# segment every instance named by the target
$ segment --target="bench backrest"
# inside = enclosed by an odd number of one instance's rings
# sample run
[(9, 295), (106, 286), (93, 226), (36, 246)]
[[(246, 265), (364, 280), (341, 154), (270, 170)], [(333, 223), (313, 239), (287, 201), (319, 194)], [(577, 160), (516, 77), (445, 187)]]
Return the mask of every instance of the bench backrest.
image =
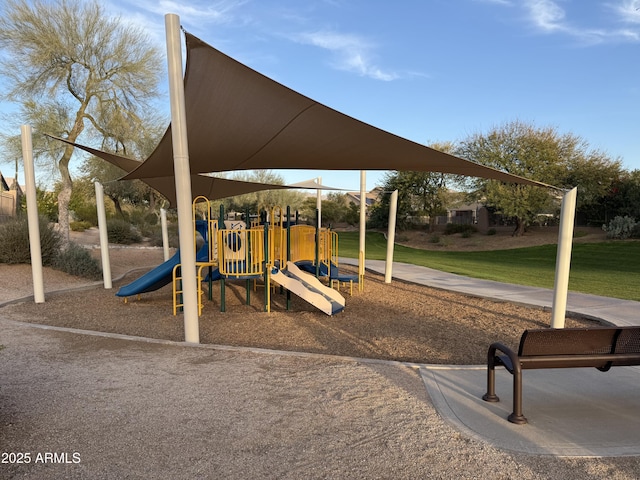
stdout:
[[(576, 328), (554, 329), (550, 328), (526, 330), (521, 337), (518, 354), (521, 357), (533, 356), (580, 355), (615, 354), (640, 354), (640, 327), (595, 327), (593, 328)], [(607, 365), (637, 365), (638, 361), (623, 360), (619, 361), (611, 360)]]

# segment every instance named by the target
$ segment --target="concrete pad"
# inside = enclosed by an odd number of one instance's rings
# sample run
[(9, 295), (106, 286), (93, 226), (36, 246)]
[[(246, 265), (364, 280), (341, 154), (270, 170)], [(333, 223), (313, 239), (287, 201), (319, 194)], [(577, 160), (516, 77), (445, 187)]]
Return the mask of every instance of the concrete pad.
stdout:
[(500, 399), (498, 403), (484, 402), (481, 397), (486, 392), (486, 367), (447, 367), (434, 366), (421, 368), (423, 381), (439, 413), (452, 424), (469, 436), (502, 449), (530, 454), (599, 457), (640, 455), (640, 367), (614, 367), (608, 373), (589, 368), (546, 370), (528, 370), (523, 373), (523, 412), (529, 423), (525, 425), (516, 425), (507, 421), (507, 417), (512, 411), (512, 376), (503, 369), (496, 369), (496, 392)]

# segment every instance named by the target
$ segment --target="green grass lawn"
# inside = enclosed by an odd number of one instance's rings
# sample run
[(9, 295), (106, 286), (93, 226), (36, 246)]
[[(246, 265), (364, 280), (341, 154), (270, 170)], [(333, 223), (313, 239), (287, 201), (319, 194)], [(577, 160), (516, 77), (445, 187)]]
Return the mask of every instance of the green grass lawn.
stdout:
[[(553, 288), (554, 284), (556, 253), (556, 245), (548, 245), (506, 250), (466, 252), (438, 251), (428, 251), (396, 245), (394, 251), (394, 261), (419, 265), (466, 276), (516, 284)], [(640, 301), (640, 241), (611, 241), (599, 243), (582, 243), (573, 245), (569, 289), (574, 291), (631, 300)], [(366, 258), (381, 260), (386, 259), (386, 240), (381, 233), (368, 232), (366, 238)], [(339, 232), (339, 255), (343, 257), (358, 258), (359, 232)]]

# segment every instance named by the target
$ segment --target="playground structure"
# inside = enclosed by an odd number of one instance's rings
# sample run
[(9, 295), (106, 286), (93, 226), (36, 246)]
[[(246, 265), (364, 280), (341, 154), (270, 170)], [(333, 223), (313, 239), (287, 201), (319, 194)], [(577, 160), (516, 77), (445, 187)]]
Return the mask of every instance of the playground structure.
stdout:
[[(262, 212), (261, 218), (251, 219), (247, 213), (248, 226), (244, 221), (225, 220), (222, 205), (217, 219), (213, 217), (210, 201), (204, 197), (196, 197), (193, 201), (192, 208), (196, 247), (196, 272), (198, 288), (198, 316), (203, 313), (205, 292), (202, 285), (208, 284), (208, 300), (212, 299), (213, 282), (217, 281), (220, 285), (220, 311), (226, 311), (225, 290), (227, 281), (246, 281), (246, 303), (250, 304), (250, 292), (261, 282), (265, 289), (264, 302), (265, 311), (270, 312), (272, 287), (279, 286), (286, 290), (288, 310), (290, 306), (290, 292), (313, 305), (328, 315), (334, 315), (344, 309), (345, 299), (339, 292), (340, 285), (348, 284), (352, 295), (354, 282), (363, 287), (363, 270), (357, 275), (342, 275), (338, 268), (338, 234), (329, 229), (298, 224), (297, 214), (294, 223), (289, 208), (273, 207), (269, 213)], [(172, 282), (173, 311), (174, 315), (183, 308), (182, 269), (179, 249), (170, 259), (118, 291), (117, 296), (126, 297), (154, 291)], [(205, 218), (199, 218), (197, 205), (202, 202), (207, 207), (202, 214)]]

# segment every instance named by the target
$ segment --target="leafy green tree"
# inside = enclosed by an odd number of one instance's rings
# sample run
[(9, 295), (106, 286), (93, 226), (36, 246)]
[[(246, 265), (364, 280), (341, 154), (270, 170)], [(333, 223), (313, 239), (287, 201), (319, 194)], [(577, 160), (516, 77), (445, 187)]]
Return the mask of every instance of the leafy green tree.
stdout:
[[(560, 135), (555, 128), (537, 128), (532, 125), (518, 121), (514, 121), (493, 129), (486, 134), (474, 134), (461, 142), (456, 152), (460, 156), (479, 163), (517, 175), (561, 187), (576, 186), (585, 190), (584, 202), (590, 202), (598, 195), (597, 176), (606, 171), (614, 171), (620, 166), (616, 162), (612, 162), (599, 152), (590, 152), (585, 141), (572, 134)], [(557, 211), (557, 205), (550, 191), (544, 188), (515, 184), (508, 184), (492, 180), (478, 179), (474, 181), (475, 195), (504, 216), (514, 217), (516, 224), (513, 236), (521, 236), (537, 214)]]
[(618, 179), (611, 183), (609, 190), (601, 199), (602, 217), (602, 223), (607, 223), (612, 219), (618, 216), (623, 217), (628, 216), (640, 221), (640, 170), (634, 170), (630, 172), (623, 172)]
[(150, 210), (154, 210), (155, 198), (155, 193), (150, 187), (139, 180), (118, 180), (127, 173), (119, 168), (97, 157), (90, 157), (84, 163), (81, 170), (92, 184), (97, 181), (103, 185), (104, 194), (112, 201), (117, 215), (122, 219), (126, 219), (121, 205), (125, 203), (136, 206), (148, 206)]
[(74, 148), (48, 139), (41, 134), (48, 133), (76, 141), (86, 129), (85, 137), (101, 139), (102, 147), (110, 144), (114, 147), (125, 145), (132, 132), (144, 130), (144, 113), (152, 110), (150, 102), (157, 97), (162, 57), (142, 31), (107, 15), (97, 1), (65, 0), (52, 1), (40, 0), (5, 0), (0, 13), (0, 47), (4, 53), (0, 61), (1, 71), (11, 88), (3, 94), (4, 99), (17, 104), (20, 109), (19, 120), (34, 127), (34, 157), (43, 162), (52, 162), (59, 172), (62, 186), (58, 199), (60, 229), (67, 243), (69, 236), (69, 205), (73, 185), (69, 166)]
[[(75, 180), (73, 190), (69, 204), (69, 210), (75, 220), (88, 222), (97, 227), (97, 211), (95, 197), (95, 188), (93, 183), (88, 178), (84, 177)], [(55, 185), (58, 189), (62, 188), (60, 181)]]
[[(399, 229), (409, 228), (412, 224), (409, 217), (418, 216), (424, 216), (429, 217), (430, 232), (434, 230), (438, 216), (446, 214), (447, 208), (453, 200), (450, 188), (461, 183), (460, 176), (433, 172), (397, 171), (399, 172), (386, 172), (384, 179), (384, 192), (381, 196), (380, 202), (372, 208), (369, 223), (373, 228), (386, 228), (388, 224), (388, 215), (392, 191), (398, 190), (397, 220), (396, 224)], [(453, 153), (455, 147), (451, 142), (431, 143), (430, 147), (446, 153)]]
[(390, 172), (385, 175), (383, 188), (385, 192), (382, 196), (380, 202), (373, 208), (370, 220), (371, 225), (381, 229), (388, 225), (388, 214), (390, 203), (391, 192), (398, 190), (397, 220), (397, 228), (402, 229), (409, 228), (412, 224), (410, 217), (417, 216), (428, 216), (430, 223), (430, 231), (435, 228), (437, 216), (446, 214), (448, 203), (450, 196), (447, 185), (452, 182), (452, 176), (435, 172), (419, 172), (404, 171), (400, 172)]
[[(348, 202), (347, 195), (338, 193), (332, 192), (327, 194), (325, 199), (322, 199), (321, 206), (321, 220), (323, 226), (328, 226), (340, 222), (346, 222), (352, 224), (357, 223), (357, 218), (354, 223), (353, 214), (353, 202)], [(312, 219), (316, 217), (317, 200), (317, 196), (309, 196), (303, 201), (302, 214), (308, 219)], [(356, 206), (356, 212), (359, 210)]]
[[(265, 209), (269, 210), (275, 206), (279, 206), (284, 210), (287, 206), (291, 207), (292, 212), (301, 208), (305, 195), (294, 189), (290, 190), (275, 189), (277, 190), (265, 190), (231, 197), (223, 201), (226, 211), (234, 211), (245, 213), (248, 209), (250, 213), (257, 213)], [(237, 172), (229, 178), (236, 180), (279, 185), (284, 185), (284, 180), (282, 176), (277, 173), (270, 170), (254, 170), (243, 172)]]
[[(45, 218), (51, 222), (57, 222), (58, 213), (57, 196), (54, 192), (48, 191), (45, 187), (38, 185), (40, 186), (36, 186), (36, 201), (39, 215)], [(22, 211), (26, 211), (26, 195), (22, 195), (20, 201), (20, 207)]]

